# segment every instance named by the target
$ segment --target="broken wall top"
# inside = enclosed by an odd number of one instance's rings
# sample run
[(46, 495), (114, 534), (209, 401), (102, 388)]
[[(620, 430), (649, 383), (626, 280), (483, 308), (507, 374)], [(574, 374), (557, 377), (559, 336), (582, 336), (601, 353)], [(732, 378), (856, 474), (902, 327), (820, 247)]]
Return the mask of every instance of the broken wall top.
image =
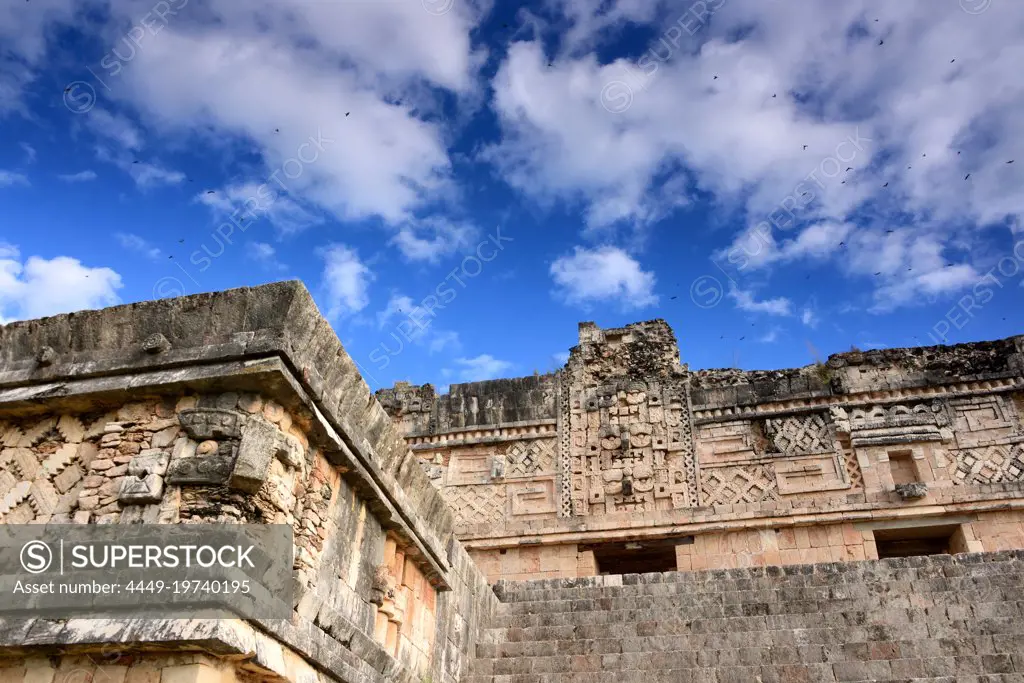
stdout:
[(169, 391), (185, 389), (261, 391), (278, 395), (282, 403), (315, 425), (321, 422), (322, 438), (337, 441), (335, 456), (350, 460), (367, 496), (381, 500), (381, 515), (390, 516), (411, 536), (442, 575), (445, 571), (448, 546), (453, 537), (453, 520), (448, 508), (416, 464), (404, 442), (301, 282), (294, 281), (139, 303), (13, 323), (0, 327), (0, 402), (8, 414), (29, 413), (70, 407), (78, 409), (98, 408), (108, 393), (111, 401), (122, 401), (125, 391)]

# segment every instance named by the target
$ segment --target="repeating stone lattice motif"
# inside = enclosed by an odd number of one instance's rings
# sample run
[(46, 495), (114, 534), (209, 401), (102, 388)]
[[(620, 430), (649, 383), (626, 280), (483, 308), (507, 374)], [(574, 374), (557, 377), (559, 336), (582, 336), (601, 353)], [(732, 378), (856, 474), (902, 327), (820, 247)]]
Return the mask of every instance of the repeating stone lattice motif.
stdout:
[(953, 453), (953, 461), (949, 469), (950, 476), (955, 484), (968, 485), (1020, 481), (1024, 478), (1024, 443), (994, 445), (986, 447), (958, 450)]
[(833, 450), (833, 443), (829, 428), (829, 424), (824, 415), (819, 412), (808, 416), (796, 416), (777, 419), (766, 419), (765, 424), (766, 435), (770, 440), (777, 452), (789, 455), (819, 453)]
[(456, 486), (443, 488), (443, 493), (455, 512), (458, 522), (464, 525), (487, 524), (495, 524), (500, 522), (505, 518), (506, 502), (506, 487), (502, 485), (476, 485), (472, 486)]
[(551, 472), (554, 468), (554, 452), (556, 441), (552, 439), (538, 439), (528, 442), (517, 442), (510, 449), (506, 457), (508, 462), (508, 470), (505, 478), (510, 478), (532, 476), (540, 472)]
[(766, 465), (749, 465), (734, 467), (706, 468), (701, 471), (701, 484), (702, 504), (707, 505), (721, 505), (775, 501), (779, 499), (778, 488), (774, 468), (770, 463)]

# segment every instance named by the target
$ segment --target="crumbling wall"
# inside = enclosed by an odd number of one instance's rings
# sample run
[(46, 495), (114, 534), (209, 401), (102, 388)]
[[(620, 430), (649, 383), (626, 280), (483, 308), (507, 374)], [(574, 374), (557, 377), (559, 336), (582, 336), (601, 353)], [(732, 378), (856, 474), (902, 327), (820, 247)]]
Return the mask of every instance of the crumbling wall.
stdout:
[[(494, 599), (484, 579), (454, 536), (449, 510), (395, 432), (353, 366), (301, 284), (288, 283), (70, 315), (0, 327), (0, 523), (65, 522), (112, 524), (198, 522), (291, 524), (295, 540), (296, 590), (293, 621), (214, 622), (215, 633), (195, 634), (206, 622), (115, 628), (128, 636), (121, 653), (145, 650), (148, 639), (167, 641), (166, 649), (197, 647), (217, 657), (230, 655), (287, 680), (298, 669), (285, 663), (295, 657), (324, 680), (457, 680)], [(113, 621), (77, 626), (35, 619), (30, 625), (0, 622), (0, 659), (41, 655), (73, 646), (89, 649), (109, 638)], [(31, 627), (35, 650), (11, 650)], [(274, 652), (292, 653), (282, 661)]]

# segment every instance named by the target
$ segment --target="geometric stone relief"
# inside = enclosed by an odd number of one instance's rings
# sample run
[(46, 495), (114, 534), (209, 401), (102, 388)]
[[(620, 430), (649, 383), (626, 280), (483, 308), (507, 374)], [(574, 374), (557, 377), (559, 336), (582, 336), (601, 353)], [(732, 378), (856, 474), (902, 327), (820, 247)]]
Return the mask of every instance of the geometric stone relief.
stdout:
[(506, 485), (475, 485), (467, 486), (446, 487), (442, 489), (443, 496), (447, 500), (455, 514), (457, 522), (461, 525), (490, 524), (497, 524), (503, 521), (506, 515)]
[(504, 475), (505, 461), (503, 456), (497, 455), (490, 449), (451, 454), (445, 486), (458, 486), (487, 484), (494, 478), (499, 478)]
[(779, 494), (786, 495), (800, 493), (808, 493), (849, 488), (849, 484), (844, 480), (842, 468), (843, 466), (834, 454), (788, 460), (780, 460), (774, 464), (778, 481)]
[(757, 455), (753, 448), (753, 430), (752, 425), (749, 421), (718, 422), (699, 426), (696, 442), (698, 461), (702, 464), (712, 464), (723, 462), (754, 459)]
[(555, 513), (557, 508), (554, 477), (550, 477), (527, 482), (517, 482), (508, 484), (508, 497), (510, 501), (509, 513), (513, 516)]
[(569, 430), (571, 434), (571, 493), (573, 513), (577, 515), (596, 515), (687, 507), (691, 505), (689, 487), (694, 478), (693, 450), (688, 412), (682, 398), (663, 390), (658, 383), (630, 382), (622, 381), (577, 393), (573, 398), (569, 418)]
[(527, 441), (517, 441), (509, 449), (506, 455), (508, 464), (505, 477), (510, 478), (533, 476), (539, 473), (553, 473), (555, 468), (554, 457), (554, 451), (556, 443), (555, 439), (534, 439)]
[(949, 478), (957, 485), (985, 484), (1024, 481), (1024, 443), (1017, 443), (993, 445), (982, 447), (956, 450), (951, 453), (952, 461), (948, 467)]
[(777, 419), (765, 419), (764, 424), (765, 435), (770, 442), (770, 447), (772, 451), (789, 455), (810, 454), (834, 451), (834, 445), (830, 432), (830, 425), (825, 413), (815, 413), (805, 416), (793, 416)]
[(1020, 425), (1012, 419), (1012, 413), (998, 395), (989, 397), (950, 402), (954, 417), (954, 428), (957, 444), (960, 448), (970, 447), (1020, 434)]
[(706, 506), (776, 501), (780, 498), (774, 465), (769, 463), (760, 465), (742, 465), (707, 468), (701, 469), (701, 486), (702, 504)]

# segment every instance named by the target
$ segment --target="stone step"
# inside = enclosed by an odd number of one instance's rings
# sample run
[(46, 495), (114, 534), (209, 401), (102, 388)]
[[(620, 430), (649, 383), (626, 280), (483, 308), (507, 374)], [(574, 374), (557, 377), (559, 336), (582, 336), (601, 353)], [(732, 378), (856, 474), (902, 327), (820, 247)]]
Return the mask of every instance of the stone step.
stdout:
[(828, 586), (847, 583), (873, 583), (897, 580), (916, 582), (923, 580), (965, 579), (972, 580), (979, 578), (972, 565), (985, 564), (985, 577), (1011, 572), (1024, 572), (1024, 551), (1007, 551), (999, 553), (984, 553), (950, 556), (944, 555), (844, 563), (745, 568), (741, 569), (599, 576), (574, 579), (550, 579), (515, 582), (499, 581), (495, 586), (495, 592), (504, 604), (558, 599), (612, 597), (639, 592), (656, 595), (678, 592), (716, 593), (747, 589), (776, 588), (781, 585)]
[(751, 641), (778, 642), (798, 644), (866, 642), (879, 639), (880, 632), (885, 640), (904, 632), (920, 638), (956, 638), (965, 635), (1019, 635), (1024, 633), (1024, 621), (1018, 608), (1016, 615), (983, 617), (947, 621), (928, 615), (924, 610), (903, 615), (896, 611), (857, 617), (858, 625), (839, 623), (821, 627), (793, 627), (780, 622), (771, 629), (765, 617), (744, 617), (725, 619), (675, 620), (671, 618), (634, 624), (624, 623), (611, 627), (601, 624), (525, 628), (494, 629), (478, 648), (498, 643), (498, 655), (530, 650), (518, 644), (564, 641), (563, 651), (584, 653), (595, 647), (600, 651), (619, 651), (623, 640), (638, 640), (643, 642), (629, 647), (655, 651), (675, 641), (697, 649), (720, 642), (724, 638), (736, 641), (734, 648)]
[(861, 623), (872, 615), (894, 610), (922, 608), (930, 614), (940, 610), (946, 619), (984, 616), (1011, 616), (1022, 612), (1022, 605), (1015, 601), (1023, 597), (1020, 588), (1022, 581), (1017, 587), (987, 590), (983, 592), (950, 593), (938, 603), (921, 595), (882, 596), (849, 600), (786, 602), (753, 602), (737, 604), (713, 604), (681, 605), (669, 602), (652, 606), (588, 611), (554, 611), (524, 614), (496, 614), (490, 629), (553, 627), (580, 624), (607, 626), (651, 621), (670, 617), (676, 620), (725, 619), (748, 617), (768, 617), (770, 622), (810, 624), (829, 615), (844, 615), (844, 620), (850, 624)]
[(827, 662), (798, 662), (786, 664), (754, 663), (748, 665), (714, 664), (705, 666), (693, 665), (687, 656), (673, 657), (676, 653), (666, 653), (665, 657), (643, 659), (603, 658), (600, 668), (591, 668), (588, 661), (580, 658), (560, 662), (549, 671), (544, 667), (523, 671), (521, 667), (508, 667), (513, 673), (474, 673), (462, 678), (463, 683), (611, 683), (658, 683), (662, 681), (704, 683), (728, 683), (822, 681), (842, 682), (853, 681), (945, 681), (960, 683), (967, 681), (1021, 681), (1024, 676), (1014, 672), (1012, 657), (1002, 654), (942, 656), (922, 658), (912, 657), (897, 657), (886, 659)]

